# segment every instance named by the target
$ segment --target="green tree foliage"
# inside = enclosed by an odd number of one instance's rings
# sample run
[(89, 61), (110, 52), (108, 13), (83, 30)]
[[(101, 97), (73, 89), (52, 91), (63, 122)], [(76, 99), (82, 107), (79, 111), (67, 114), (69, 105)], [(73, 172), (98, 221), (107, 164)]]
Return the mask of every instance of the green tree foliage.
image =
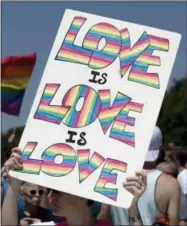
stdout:
[(175, 82), (173, 86), (165, 95), (165, 96), (160, 113), (160, 115), (158, 119), (158, 125), (162, 130), (164, 137), (165, 142), (163, 143), (167, 144), (170, 142), (174, 143), (174, 144), (183, 146), (187, 146), (187, 77), (179, 81), (175, 81)]

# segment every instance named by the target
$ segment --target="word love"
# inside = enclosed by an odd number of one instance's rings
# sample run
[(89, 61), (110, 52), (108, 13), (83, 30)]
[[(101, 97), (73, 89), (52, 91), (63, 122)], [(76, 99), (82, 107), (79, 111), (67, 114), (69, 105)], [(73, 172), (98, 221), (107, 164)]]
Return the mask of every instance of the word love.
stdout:
[[(111, 125), (110, 137), (131, 146), (135, 147), (135, 133), (126, 131), (126, 126), (135, 126), (135, 118), (128, 115), (130, 111), (141, 113), (143, 108), (143, 104), (132, 102), (130, 97), (118, 92), (111, 106), (111, 94), (109, 89), (100, 90), (97, 92), (92, 88), (86, 85), (78, 85), (73, 87), (68, 90), (63, 99), (60, 105), (52, 105), (51, 103), (53, 100), (56, 93), (61, 85), (59, 84), (46, 84), (45, 88), (38, 107), (34, 116), (35, 119), (42, 120), (59, 125), (62, 121), (66, 126), (73, 128), (79, 128), (88, 126), (92, 123), (98, 118), (103, 132), (105, 135)], [(81, 98), (83, 98), (83, 102), (82, 107), (79, 111), (76, 107)]]
[[(37, 142), (28, 142), (23, 151), (22, 154), (23, 170), (19, 171), (20, 172), (30, 174), (35, 174), (39, 175), (41, 171), (46, 174), (53, 177), (60, 177), (65, 176), (71, 173), (74, 169), (77, 161), (78, 162), (79, 184), (81, 183), (93, 173), (104, 163), (101, 173), (94, 188), (94, 191), (99, 193), (115, 201), (117, 200), (118, 190), (117, 188), (108, 188), (104, 186), (108, 183), (116, 185), (117, 180), (117, 174), (111, 172), (114, 170), (124, 172), (126, 172), (127, 168), (127, 164), (124, 162), (108, 158), (106, 159), (98, 153), (94, 152), (92, 156), (90, 156), (90, 149), (85, 149), (77, 150), (77, 154), (72, 147), (66, 144), (60, 143), (54, 144), (46, 149), (43, 153), (40, 160), (36, 160), (29, 158), (37, 145)], [(59, 163), (55, 163), (55, 158), (60, 156), (64, 159)]]
[[(60, 48), (56, 56), (55, 60), (64, 61), (68, 62), (81, 64), (86, 65), (90, 68), (95, 69), (99, 69), (104, 68), (112, 64), (116, 59), (119, 54), (121, 76), (123, 77), (126, 73), (130, 67), (132, 67), (129, 73), (128, 80), (134, 82), (139, 83), (155, 88), (159, 89), (160, 87), (159, 78), (158, 73), (151, 73), (147, 72), (149, 65), (156, 66), (160, 66), (161, 62), (160, 57), (152, 55), (154, 50), (161, 51), (169, 51), (169, 40), (164, 38), (153, 36), (155, 35), (149, 35), (145, 31), (132, 47), (131, 44), (131, 40), (129, 32), (127, 28), (123, 29), (119, 31), (116, 27), (108, 23), (99, 23), (92, 26), (86, 34), (82, 42), (82, 46), (78, 46), (74, 44), (76, 38), (79, 34), (83, 25), (87, 20), (86, 18), (82, 17), (74, 17), (72, 22)], [(104, 39), (105, 43), (104, 47), (100, 51), (99, 44), (102, 39)]]

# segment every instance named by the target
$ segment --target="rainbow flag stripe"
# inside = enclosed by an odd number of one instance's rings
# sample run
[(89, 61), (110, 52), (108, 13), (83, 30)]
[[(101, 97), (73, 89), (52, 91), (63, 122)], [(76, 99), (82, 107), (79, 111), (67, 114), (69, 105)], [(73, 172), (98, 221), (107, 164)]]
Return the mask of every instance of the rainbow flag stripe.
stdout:
[(11, 56), (3, 58), (1, 62), (2, 73), (1, 80), (2, 80), (1, 85), (1, 111), (8, 114), (18, 116), (20, 112), (22, 103), (26, 89), (28, 85), (29, 81), (30, 78), (35, 65), (36, 59), (36, 53), (35, 53), (27, 55)]
[[(66, 62), (77, 63), (87, 65), (91, 68), (98, 69), (106, 67), (116, 59), (120, 50), (121, 44), (121, 36), (119, 30), (113, 26), (107, 23), (101, 23), (97, 24), (90, 29), (86, 35), (83, 42), (82, 47), (75, 45), (74, 42), (81, 28), (87, 19), (83, 17), (75, 17), (72, 22), (65, 38), (60, 49), (56, 55), (55, 60), (66, 61)], [(98, 50), (98, 45), (99, 41), (105, 37), (106, 44), (102, 51)]]
[(78, 33), (80, 29), (87, 19), (82, 17), (75, 17), (64, 40), (60, 49), (56, 56), (55, 60), (65, 61), (73, 63), (86, 64), (88, 65), (91, 54), (91, 52), (73, 44)]
[(123, 77), (129, 68), (134, 62), (144, 51), (149, 45), (149, 38), (146, 32), (144, 32), (137, 42), (136, 42), (132, 48), (131, 49), (131, 44), (130, 35), (128, 29), (123, 29), (122, 31), (121, 29), (122, 45), (120, 52), (120, 61), (121, 73), (122, 77)]
[[(87, 34), (84, 40), (83, 45), (84, 49), (89, 49), (93, 51), (93, 54), (89, 63), (89, 67), (96, 69), (104, 68), (114, 61), (118, 55), (121, 45), (121, 38), (120, 33), (117, 28), (114, 27), (114, 26), (107, 23), (99, 23), (92, 27)], [(99, 41), (103, 38), (105, 38), (106, 42), (106, 44), (104, 48), (100, 52), (98, 49), (98, 45)]]
[[(70, 89), (66, 94), (62, 102), (62, 105), (71, 107), (63, 119), (63, 123), (70, 127), (77, 128), (83, 127), (90, 124), (96, 119), (101, 107), (101, 102), (98, 94), (91, 88), (85, 85), (79, 85)], [(84, 102), (81, 111), (77, 111), (76, 109), (76, 105), (78, 101), (81, 97), (84, 97)]]
[(147, 72), (149, 65), (158, 66), (162, 65), (161, 64), (160, 57), (156, 56), (152, 56), (154, 50), (165, 51), (166, 53), (169, 49), (169, 40), (164, 38), (161, 38), (150, 35), (148, 35), (150, 44), (149, 45), (147, 49), (138, 57), (131, 70), (129, 74), (128, 80), (131, 81), (147, 85), (148, 86), (159, 89), (160, 87), (159, 77), (157, 73), (149, 73)]
[(69, 107), (63, 106), (50, 105), (50, 104), (54, 97), (60, 86), (59, 84), (46, 84), (42, 97), (36, 112), (34, 118), (36, 119), (45, 121), (57, 124), (59, 125), (69, 109)]
[(129, 132), (125, 131), (125, 127), (126, 125), (130, 126), (134, 126), (135, 124), (135, 118), (133, 117), (128, 116), (129, 111), (132, 111), (141, 113), (144, 105), (139, 103), (131, 102), (129, 102), (125, 107), (118, 115), (115, 120), (115, 121), (111, 130), (110, 137), (120, 141), (126, 144), (134, 147), (135, 145), (135, 136), (133, 132)]
[[(45, 151), (42, 156), (43, 163), (41, 169), (42, 171), (48, 175), (56, 177), (64, 176), (70, 173), (74, 168), (76, 164), (76, 158), (77, 160), (76, 154), (73, 148), (66, 144), (62, 144), (60, 143), (52, 146)], [(54, 162), (55, 158), (58, 154), (59, 155), (63, 156), (63, 160), (62, 163), (59, 163), (57, 164)]]
[(95, 171), (105, 160), (102, 156), (95, 152), (93, 154), (89, 160), (90, 152), (90, 150), (88, 149), (84, 149), (86, 150), (78, 150), (77, 154), (78, 158), (79, 168), (79, 183), (81, 183), (83, 181)]
[(28, 142), (24, 149), (23, 150), (22, 154), (21, 152), (21, 157), (23, 168), (22, 170), (16, 170), (14, 171), (18, 171), (22, 173), (33, 174), (39, 174), (42, 162), (41, 160), (37, 160), (31, 159), (29, 158), (32, 153), (36, 147), (37, 146), (37, 142)]
[(94, 189), (94, 191), (99, 193), (115, 201), (117, 200), (118, 190), (119, 189), (113, 188), (106, 188), (105, 186), (107, 183), (116, 184), (117, 180), (117, 174), (112, 174), (112, 171), (115, 170), (123, 172), (126, 172), (127, 167), (127, 163), (112, 159), (107, 159), (100, 176), (96, 185)]
[(99, 90), (98, 92), (102, 103), (102, 107), (100, 112), (99, 115), (99, 120), (104, 133), (106, 133), (109, 127), (110, 127), (118, 113), (122, 110), (131, 99), (123, 94), (118, 92), (118, 93), (111, 107), (110, 105), (111, 99), (111, 95), (110, 90)]

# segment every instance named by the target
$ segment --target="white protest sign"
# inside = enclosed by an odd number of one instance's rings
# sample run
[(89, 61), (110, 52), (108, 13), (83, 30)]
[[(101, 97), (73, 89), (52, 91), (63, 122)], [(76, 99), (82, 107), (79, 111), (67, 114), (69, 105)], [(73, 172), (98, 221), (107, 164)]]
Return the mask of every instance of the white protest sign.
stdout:
[(168, 82), (178, 49), (181, 36), (175, 33), (131, 23), (89, 14), (71, 10), (66, 10), (58, 31), (27, 122), (19, 147), (22, 149), (23, 172), (11, 172), (11, 175), (19, 179), (87, 198), (113, 205), (128, 208), (132, 200), (132, 195), (123, 188), (123, 182), (127, 176), (142, 168), (146, 154)]

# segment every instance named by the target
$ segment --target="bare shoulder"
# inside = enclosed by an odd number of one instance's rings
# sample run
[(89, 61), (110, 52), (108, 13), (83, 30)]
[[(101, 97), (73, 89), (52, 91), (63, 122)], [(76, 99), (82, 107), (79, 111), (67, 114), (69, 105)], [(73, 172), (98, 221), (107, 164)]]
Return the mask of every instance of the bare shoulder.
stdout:
[(172, 194), (180, 191), (179, 183), (178, 183), (177, 179), (172, 176), (168, 174), (162, 174), (160, 177), (158, 182), (167, 193), (172, 193)]

